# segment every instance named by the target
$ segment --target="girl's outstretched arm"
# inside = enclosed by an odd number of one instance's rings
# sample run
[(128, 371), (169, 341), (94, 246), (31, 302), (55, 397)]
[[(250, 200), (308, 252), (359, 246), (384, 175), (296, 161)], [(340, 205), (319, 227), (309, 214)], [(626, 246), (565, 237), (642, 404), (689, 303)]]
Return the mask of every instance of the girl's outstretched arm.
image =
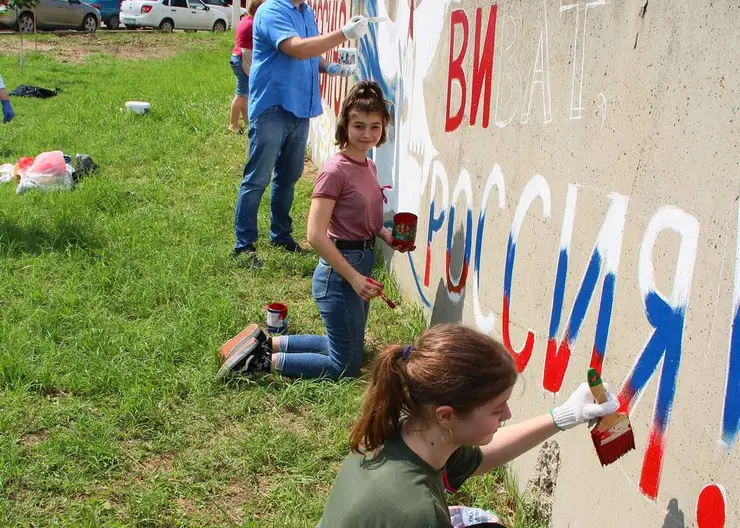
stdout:
[(505, 464), (543, 442), (559, 431), (553, 420), (552, 416), (548, 413), (519, 423), (502, 427), (496, 432), (491, 442), (481, 448), (483, 455), (482, 461), (474, 475), (481, 475)]

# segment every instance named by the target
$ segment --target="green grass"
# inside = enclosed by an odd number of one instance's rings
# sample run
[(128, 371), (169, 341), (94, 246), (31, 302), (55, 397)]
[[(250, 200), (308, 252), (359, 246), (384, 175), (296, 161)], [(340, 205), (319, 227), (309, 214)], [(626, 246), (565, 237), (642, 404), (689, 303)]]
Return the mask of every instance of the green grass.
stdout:
[[(231, 261), (233, 210), (245, 155), (245, 139), (224, 133), (234, 80), (227, 63), (232, 35), (192, 34), (161, 35), (140, 33), (100, 35), (111, 45), (149, 39), (183, 52), (167, 59), (120, 60), (98, 51), (75, 63), (60, 63), (46, 55), (29, 53), (20, 75), (17, 55), (0, 56), (0, 69), (9, 87), (25, 83), (64, 90), (50, 100), (13, 98), (16, 121), (0, 128), (0, 163), (54, 149), (91, 155), (102, 168), (71, 192), (15, 194), (13, 185), (0, 186), (0, 512), (0, 526), (148, 527), (315, 526), (339, 464), (347, 452), (347, 432), (357, 412), (362, 382), (290, 382), (273, 377), (223, 384), (215, 380), (218, 347), (250, 322), (264, 321), (264, 304), (277, 300), (288, 301), (293, 333), (321, 332), (321, 321), (309, 293), (316, 256), (298, 257), (264, 247), (264, 270), (246, 270)], [(407, 302), (395, 313), (376, 300), (368, 327), (370, 352), (389, 342), (407, 343), (425, 326), (423, 311)], [(493, 476), (475, 483), (454, 500), (492, 507), (509, 516), (512, 526), (523, 526), (501, 496), (502, 480)], [(297, 236), (304, 234), (311, 186), (310, 174), (298, 184), (293, 217)], [(152, 103), (152, 115), (143, 118), (118, 112), (126, 100), (143, 99)], [(380, 265), (375, 272), (396, 299), (399, 291)], [(267, 202), (259, 215), (261, 233), (267, 233)], [(40, 41), (63, 44), (63, 38), (43, 36)]]

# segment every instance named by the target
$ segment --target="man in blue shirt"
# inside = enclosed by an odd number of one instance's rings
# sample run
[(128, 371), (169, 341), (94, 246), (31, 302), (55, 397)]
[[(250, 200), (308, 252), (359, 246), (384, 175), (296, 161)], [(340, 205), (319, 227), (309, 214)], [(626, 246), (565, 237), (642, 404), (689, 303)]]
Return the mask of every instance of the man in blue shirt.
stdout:
[(326, 61), (321, 55), (351, 39), (360, 39), (367, 32), (368, 18), (356, 15), (342, 29), (323, 35), (319, 35), (314, 13), (304, 0), (267, 0), (256, 13), (253, 34), (253, 61), (250, 74), (249, 113), (249, 158), (244, 168), (244, 175), (236, 205), (235, 218), (236, 243), (234, 249), (234, 258), (244, 255), (251, 267), (262, 267), (261, 261), (257, 258), (255, 244), (258, 238), (257, 213), (262, 196), (273, 171), (271, 191), (271, 219), (270, 240), (272, 244), (293, 252), (300, 252), (301, 248), (292, 237), (292, 221), (290, 215), (295, 184), (302, 174), (309, 129), (309, 119), (322, 113), (319, 85), (319, 72), (335, 75), (348, 76), (354, 74), (355, 66), (344, 66)]

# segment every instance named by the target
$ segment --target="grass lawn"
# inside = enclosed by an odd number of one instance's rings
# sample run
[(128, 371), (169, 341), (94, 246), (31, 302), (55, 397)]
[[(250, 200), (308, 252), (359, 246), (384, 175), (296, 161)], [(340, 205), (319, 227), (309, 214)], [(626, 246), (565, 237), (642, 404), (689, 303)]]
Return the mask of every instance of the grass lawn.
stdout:
[[(362, 382), (289, 382), (272, 376), (223, 384), (216, 381), (218, 346), (250, 322), (264, 322), (264, 303), (280, 300), (289, 303), (291, 332), (321, 333), (321, 321), (309, 292), (316, 255), (296, 257), (263, 245), (264, 270), (238, 268), (231, 260), (233, 210), (246, 150), (246, 138), (225, 133), (234, 80), (228, 62), (233, 35), (100, 32), (95, 36), (26, 38), (24, 73), (19, 73), (18, 36), (0, 36), (0, 70), (10, 90), (21, 83), (61, 89), (60, 95), (49, 100), (12, 98), (17, 119), (0, 128), (0, 164), (49, 150), (90, 154), (102, 168), (70, 192), (15, 194), (14, 184), (0, 187), (0, 526), (148, 527), (315, 526), (339, 464), (348, 451), (347, 434), (358, 408)], [(370, 354), (387, 342), (408, 343), (425, 324), (422, 312), (408, 302), (393, 312), (380, 300), (374, 302), (368, 329)], [(475, 481), (449, 502), (490, 506), (506, 516), (511, 526), (533, 526), (528, 508), (513, 498), (502, 474)], [(293, 216), (297, 238), (304, 237), (313, 171), (309, 169), (297, 189)], [(118, 112), (126, 100), (149, 100), (153, 114), (144, 118)], [(398, 294), (381, 265), (375, 272), (396, 299)], [(259, 230), (266, 237), (269, 211), (263, 202)]]

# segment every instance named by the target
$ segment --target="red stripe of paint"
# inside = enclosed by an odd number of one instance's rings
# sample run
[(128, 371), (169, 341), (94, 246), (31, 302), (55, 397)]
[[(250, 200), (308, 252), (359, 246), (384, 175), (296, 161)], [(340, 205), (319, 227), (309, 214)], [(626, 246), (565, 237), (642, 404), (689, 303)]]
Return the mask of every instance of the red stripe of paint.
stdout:
[(509, 300), (505, 295), (503, 299), (502, 320), (502, 333), (504, 346), (512, 357), (514, 358), (516, 367), (518, 372), (522, 373), (525, 369), (531, 357), (534, 344), (534, 336), (533, 332), (528, 332), (527, 339), (523, 350), (519, 353), (514, 350), (511, 343), (509, 328)]
[(590, 367), (595, 369), (601, 376), (604, 357), (603, 353), (600, 353), (595, 345), (592, 350), (592, 355), (591, 360)]
[(662, 468), (662, 464), (665, 444), (663, 434), (654, 429), (651, 429), (647, 448), (645, 454), (639, 487), (642, 493), (652, 500), (656, 500), (660, 481), (660, 475)]
[(425, 269), (424, 278), (424, 286), (429, 287), (430, 282), (431, 264), (432, 250), (431, 243), (429, 242), (426, 249)]
[(629, 383), (625, 383), (620, 390), (618, 397), (620, 405), (618, 412), (629, 413), (630, 405), (635, 396), (635, 392), (629, 388)]
[(460, 294), (464, 289), (466, 284), (468, 272), (468, 264), (464, 259), (463, 262), (460, 277), (456, 285), (453, 282), (450, 268), (451, 258), (450, 252), (447, 250), (445, 260), (445, 273), (448, 292)]
[(560, 391), (571, 354), (570, 345), (570, 338), (567, 334), (557, 348), (557, 341), (553, 338), (548, 339), (543, 379), (543, 387), (554, 394)]

